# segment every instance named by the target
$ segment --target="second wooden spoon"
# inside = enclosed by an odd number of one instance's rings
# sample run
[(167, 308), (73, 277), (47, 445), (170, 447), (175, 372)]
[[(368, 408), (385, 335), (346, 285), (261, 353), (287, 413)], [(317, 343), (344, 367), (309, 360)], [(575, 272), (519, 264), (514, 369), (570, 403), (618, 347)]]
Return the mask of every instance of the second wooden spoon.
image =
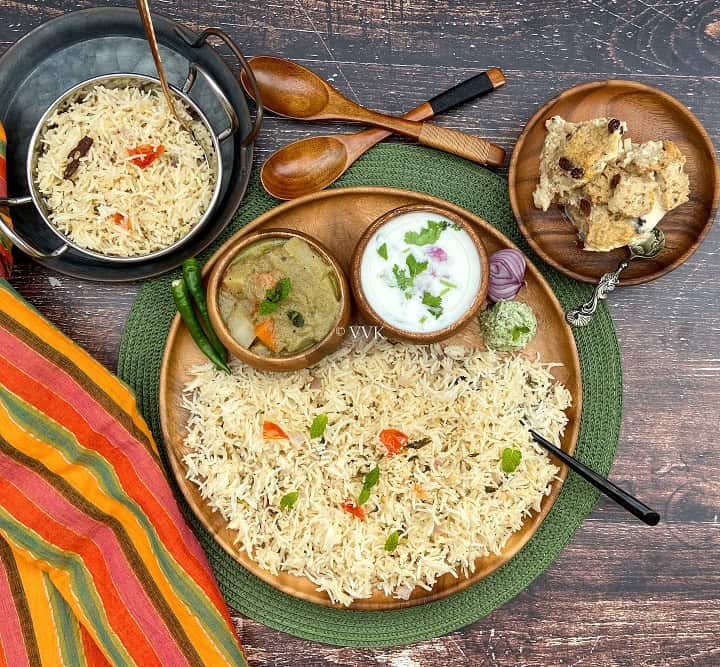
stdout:
[[(372, 111), (348, 99), (313, 72), (291, 61), (269, 56), (259, 56), (249, 60), (249, 64), (256, 78), (265, 108), (279, 115), (302, 120), (347, 120), (375, 126), (413, 139), (421, 144), (463, 157), (478, 163), (498, 166), (504, 162), (505, 150), (480, 138), (459, 131), (397, 117), (389, 116)], [(249, 85), (244, 74), (241, 79), (247, 91)]]
[[(273, 153), (265, 162), (261, 170), (261, 182), (268, 193), (279, 199), (292, 199), (324, 189), (334, 182), (364, 153), (391, 134), (385, 130), (375, 128), (352, 134), (337, 134), (308, 137), (289, 144)], [(472, 77), (435, 96), (402, 116), (410, 120), (423, 120), (444, 112), (458, 105), (489, 93), (505, 84), (505, 78), (501, 69), (491, 68)]]

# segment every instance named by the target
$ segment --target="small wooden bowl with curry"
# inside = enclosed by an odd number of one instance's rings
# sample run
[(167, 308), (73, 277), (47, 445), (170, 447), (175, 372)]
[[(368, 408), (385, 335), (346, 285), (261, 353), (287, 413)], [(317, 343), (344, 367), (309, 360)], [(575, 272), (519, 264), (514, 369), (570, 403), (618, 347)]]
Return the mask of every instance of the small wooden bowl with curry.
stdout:
[(207, 292), (210, 319), (220, 339), (232, 354), (255, 368), (272, 371), (290, 371), (311, 366), (341, 346), (350, 316), (350, 295), (347, 279), (339, 263), (321, 243), (306, 234), (294, 230), (276, 229), (245, 236), (228, 245), (213, 267), (209, 276)]

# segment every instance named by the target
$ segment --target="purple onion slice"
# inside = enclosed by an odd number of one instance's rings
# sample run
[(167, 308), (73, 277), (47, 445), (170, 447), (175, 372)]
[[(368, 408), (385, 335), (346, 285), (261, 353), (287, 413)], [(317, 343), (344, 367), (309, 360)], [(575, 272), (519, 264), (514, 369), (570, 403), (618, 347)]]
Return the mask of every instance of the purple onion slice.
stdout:
[(526, 268), (526, 258), (520, 251), (513, 249), (503, 249), (491, 255), (489, 260), (490, 268), (488, 295), (489, 301), (496, 302), (502, 300), (512, 300), (523, 285)]

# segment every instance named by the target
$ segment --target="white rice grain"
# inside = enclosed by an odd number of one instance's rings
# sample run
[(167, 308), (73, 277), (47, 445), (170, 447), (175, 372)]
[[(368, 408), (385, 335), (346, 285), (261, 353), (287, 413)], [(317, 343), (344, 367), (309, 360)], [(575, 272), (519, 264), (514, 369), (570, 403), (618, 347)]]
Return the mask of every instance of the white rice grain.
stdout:
[[(187, 234), (200, 219), (210, 204), (215, 185), (214, 160), (208, 165), (203, 149), (170, 113), (160, 90), (136, 87), (110, 88), (98, 85), (67, 107), (56, 110), (47, 121), (35, 174), (37, 187), (47, 206), (51, 223), (72, 241), (80, 246), (106, 255), (133, 256), (145, 255), (171, 245)], [(69, 154), (84, 136), (92, 137), (92, 146), (71, 178), (63, 177)], [(127, 151), (147, 144), (156, 148), (161, 143), (166, 151), (144, 169), (135, 164)], [(212, 144), (206, 129), (200, 121), (191, 121), (194, 133), (212, 155)], [(191, 120), (183, 104), (177, 100), (177, 109), (186, 119)], [(127, 221), (119, 225), (114, 218), (117, 212)]]
[[(220, 512), (237, 533), (238, 545), (265, 570), (307, 577), (336, 602), (347, 605), (378, 590), (404, 600), (417, 585), (428, 590), (446, 572), (458, 576), (472, 572), (477, 558), (498, 553), (532, 511), (538, 511), (558, 469), (532, 440), (520, 420), (552, 440), (558, 440), (568, 420), (564, 411), (570, 404), (570, 393), (550, 375), (550, 365), (518, 355), (513, 356), (453, 347), (397, 345), (381, 342), (352, 348), (346, 346), (311, 369), (285, 374), (265, 373), (237, 363), (231, 377), (207, 364), (192, 369), (193, 379), (185, 388), (184, 403), (189, 412), (186, 441), (189, 451), (184, 458), (189, 479), (196, 483), (212, 509)], [(364, 475), (378, 463), (381, 476), (364, 508), (368, 519), (359, 520), (339, 507), (345, 500), (358, 498)], [(401, 429), (412, 440), (429, 437), (431, 444), (390, 457), (377, 436), (385, 428)], [(522, 451), (520, 466), (511, 475), (501, 471), (501, 455), (506, 446)], [(263, 440), (262, 421), (275, 421), (293, 440)], [(330, 417), (323, 439), (309, 439), (309, 426), (319, 412)], [(390, 553), (383, 548), (388, 535), (397, 529), (403, 533), (397, 548)], [(300, 494), (293, 509), (279, 509), (280, 498), (291, 491)]]

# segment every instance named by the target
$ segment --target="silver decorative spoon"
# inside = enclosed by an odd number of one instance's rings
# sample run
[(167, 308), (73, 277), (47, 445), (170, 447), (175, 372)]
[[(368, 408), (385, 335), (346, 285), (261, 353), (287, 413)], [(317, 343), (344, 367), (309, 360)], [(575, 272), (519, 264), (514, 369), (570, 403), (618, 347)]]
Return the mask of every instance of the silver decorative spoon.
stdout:
[(576, 327), (587, 326), (592, 321), (600, 300), (606, 299), (608, 294), (616, 289), (621, 272), (627, 268), (633, 259), (650, 259), (655, 257), (665, 248), (666, 242), (664, 233), (656, 227), (644, 240), (628, 246), (630, 256), (622, 262), (615, 271), (604, 274), (596, 286), (591, 299), (574, 309), (567, 311), (565, 317), (569, 325)]

